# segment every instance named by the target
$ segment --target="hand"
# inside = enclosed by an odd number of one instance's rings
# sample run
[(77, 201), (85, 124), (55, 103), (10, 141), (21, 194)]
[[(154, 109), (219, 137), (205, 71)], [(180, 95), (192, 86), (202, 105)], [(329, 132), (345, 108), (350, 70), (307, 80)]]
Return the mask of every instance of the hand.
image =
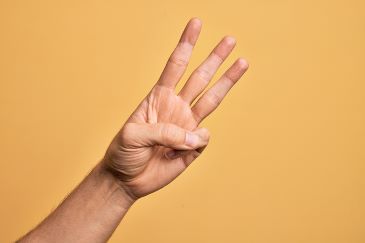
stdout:
[(239, 58), (210, 89), (205, 92), (193, 106), (192, 103), (204, 90), (219, 67), (235, 46), (235, 39), (228, 36), (222, 39), (206, 59), (191, 75), (179, 93), (175, 95), (175, 87), (185, 71), (201, 29), (201, 21), (194, 17), (188, 23), (184, 30), (177, 46), (171, 55), (158, 81), (150, 92), (133, 113), (113, 140), (108, 149), (102, 162), (108, 170), (113, 173), (122, 187), (127, 193), (134, 200), (160, 189), (169, 183), (185, 170), (192, 161), (199, 156), (208, 143), (209, 133), (207, 129), (198, 127), (201, 121), (211, 113), (217, 107), (229, 90), (239, 79), (248, 68), (247, 62), (243, 59)]

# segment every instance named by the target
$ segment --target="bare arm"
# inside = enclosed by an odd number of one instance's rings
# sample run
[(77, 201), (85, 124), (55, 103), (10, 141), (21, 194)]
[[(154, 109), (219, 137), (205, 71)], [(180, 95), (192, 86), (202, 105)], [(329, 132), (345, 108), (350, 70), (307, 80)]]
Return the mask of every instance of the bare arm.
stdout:
[(135, 200), (131, 199), (120, 186), (114, 176), (104, 169), (100, 162), (90, 173), (61, 204), (58, 208), (54, 211), (39, 225), (20, 240), (18, 242), (89, 242), (106, 242), (120, 222), (121, 220)]
[(233, 37), (224, 37), (199, 67), (196, 68), (178, 94), (175, 93), (175, 87), (185, 71), (195, 44), (200, 33), (201, 23), (200, 19), (192, 18), (184, 30), (177, 46), (171, 55), (158, 81), (146, 97), (142, 101), (110, 144), (103, 159), (70, 195), (66, 199), (63, 203), (38, 226), (18, 242), (103, 242), (107, 241), (128, 210), (136, 200), (153, 192), (167, 185), (188, 167), (193, 160), (199, 156), (207, 145), (209, 140), (209, 133), (207, 129), (198, 127), (202, 120), (215, 110), (233, 85), (237, 82), (247, 69), (249, 64), (243, 59), (239, 58), (232, 65), (213, 86), (209, 89), (193, 104), (194, 100), (203, 92), (217, 70), (236, 45)]

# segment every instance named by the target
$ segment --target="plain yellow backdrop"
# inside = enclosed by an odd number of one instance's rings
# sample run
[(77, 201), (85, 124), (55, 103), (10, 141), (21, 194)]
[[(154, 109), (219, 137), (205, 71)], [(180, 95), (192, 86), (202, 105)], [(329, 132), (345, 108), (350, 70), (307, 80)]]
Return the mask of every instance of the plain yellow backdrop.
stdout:
[(350, 243), (365, 242), (365, 2), (361, 0), (327, 0), (291, 1), (287, 0), (163, 1), (34, 1), (2, 0), (0, 6), (0, 189), (1, 196), (0, 219), (0, 242), (11, 242), (32, 228), (58, 205), (100, 159), (112, 138), (135, 107), (157, 80), (187, 21), (195, 16), (203, 20), (203, 28), (185, 78), (204, 59), (216, 43), (225, 35), (234, 35), (237, 40), (237, 47), (216, 75), (216, 79), (239, 56), (249, 59), (250, 69), (230, 93), (216, 112), (203, 123), (212, 133), (210, 144), (201, 157), (175, 181), (160, 191), (140, 200), (129, 212), (109, 242), (241, 242), (260, 243), (273, 242)]

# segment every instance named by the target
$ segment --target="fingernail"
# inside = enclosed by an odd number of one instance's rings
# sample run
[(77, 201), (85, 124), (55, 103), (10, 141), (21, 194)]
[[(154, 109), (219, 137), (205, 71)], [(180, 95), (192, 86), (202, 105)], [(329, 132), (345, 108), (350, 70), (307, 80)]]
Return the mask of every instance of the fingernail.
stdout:
[(200, 138), (199, 137), (198, 135), (188, 132), (186, 133), (185, 144), (191, 147), (195, 147), (198, 143)]

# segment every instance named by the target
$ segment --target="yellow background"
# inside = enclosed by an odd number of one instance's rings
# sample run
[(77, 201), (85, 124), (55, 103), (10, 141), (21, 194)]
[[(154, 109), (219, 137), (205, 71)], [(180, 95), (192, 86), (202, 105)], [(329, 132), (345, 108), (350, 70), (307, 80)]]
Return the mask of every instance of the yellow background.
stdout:
[(365, 47), (365, 4), (363, 0), (326, 0), (292, 1), (288, 0), (162, 1), (9, 1), (0, 1), (0, 191), (1, 195), (0, 220), (0, 242), (10, 242), (27, 232), (49, 213), (77, 184), (100, 159), (112, 138), (135, 107), (156, 81), (183, 28), (190, 17), (199, 16), (203, 22), (203, 28), (185, 78), (206, 56), (223, 35), (230, 34), (237, 38), (236, 49), (220, 70), (216, 78), (239, 56), (245, 56), (250, 62), (250, 69), (213, 115), (203, 123), (213, 133), (210, 145), (199, 159), (173, 183), (160, 191), (141, 200), (133, 206), (109, 242), (312, 242), (348, 243), (365, 242)]

